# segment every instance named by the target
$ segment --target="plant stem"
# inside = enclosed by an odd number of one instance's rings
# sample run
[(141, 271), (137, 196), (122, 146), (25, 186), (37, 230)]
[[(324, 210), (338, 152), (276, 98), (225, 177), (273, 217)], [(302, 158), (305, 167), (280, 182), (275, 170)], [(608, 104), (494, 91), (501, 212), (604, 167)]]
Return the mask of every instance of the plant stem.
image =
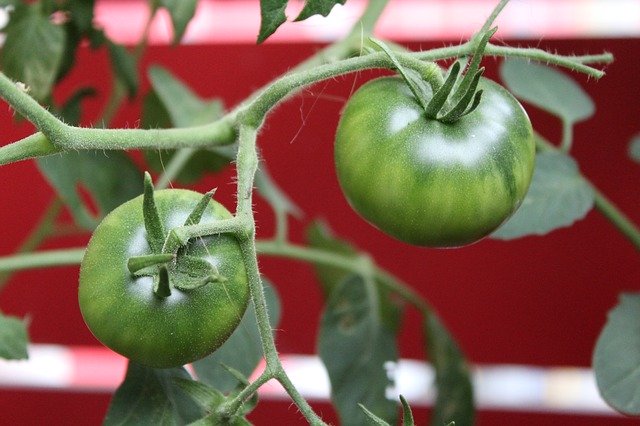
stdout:
[(85, 248), (77, 248), (75, 249), (61, 249), (21, 254), (17, 254), (0, 258), (0, 272), (5, 271), (11, 271), (69, 265), (76, 265), (80, 263), (84, 254)]
[[(55, 197), (48, 205), (44, 213), (35, 227), (31, 229), (30, 233), (20, 246), (14, 253), (24, 253), (32, 251), (36, 249), (48, 235), (50, 235), (54, 229), (56, 219), (62, 209), (63, 204), (60, 198)], [(11, 270), (8, 270), (0, 274), (0, 292), (11, 277)]]

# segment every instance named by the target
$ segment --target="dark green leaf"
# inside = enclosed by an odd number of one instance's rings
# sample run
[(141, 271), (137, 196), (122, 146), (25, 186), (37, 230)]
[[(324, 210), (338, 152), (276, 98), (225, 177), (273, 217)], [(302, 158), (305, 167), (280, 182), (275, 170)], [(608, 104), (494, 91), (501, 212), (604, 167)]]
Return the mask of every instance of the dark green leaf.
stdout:
[(622, 294), (618, 305), (608, 313), (608, 320), (597, 341), (594, 353), (593, 362), (597, 385), (601, 395), (610, 406), (624, 414), (640, 416), (640, 294)]
[[(306, 229), (306, 238), (307, 242), (311, 247), (353, 258), (358, 256), (357, 249), (347, 242), (339, 239), (334, 236), (328, 226), (324, 222), (315, 221)], [(401, 316), (403, 307), (400, 301), (396, 298), (383, 286), (378, 286), (381, 314), (386, 326), (393, 330), (397, 330), (400, 324)], [(328, 299), (335, 288), (352, 273), (344, 269), (319, 263), (315, 263), (314, 268), (324, 293), (325, 299)]]
[[(100, 219), (114, 208), (142, 193), (143, 187), (143, 181), (142, 174), (130, 158), (125, 154), (119, 151), (71, 151), (39, 158), (37, 162), (39, 169), (58, 193), (68, 207), (77, 224), (87, 229), (93, 229)], [(92, 206), (82, 199), (85, 195), (89, 195), (98, 210), (97, 216), (92, 213)], [(84, 190), (89, 194), (81, 194)]]
[(575, 123), (586, 119), (593, 115), (595, 108), (593, 102), (580, 85), (559, 70), (541, 64), (520, 59), (510, 59), (503, 62), (500, 71), (502, 79), (510, 91), (517, 97), (556, 116), (569, 123)]
[(184, 391), (187, 395), (201, 407), (207, 411), (214, 411), (225, 399), (224, 395), (219, 391), (202, 382), (194, 381), (190, 379), (176, 378), (173, 382)]
[[(224, 393), (230, 392), (239, 384), (238, 380), (226, 370), (223, 364), (231, 367), (248, 377), (255, 369), (263, 356), (257, 323), (255, 317), (255, 311), (251, 303), (239, 325), (227, 341), (215, 352), (204, 359), (194, 362), (193, 366), (199, 379)], [(265, 291), (271, 326), (273, 329), (277, 326), (280, 316), (280, 302), (274, 287), (263, 277), (263, 283)]]
[(79, 125), (81, 117), (81, 102), (86, 98), (95, 96), (96, 92), (94, 88), (90, 87), (84, 87), (75, 91), (67, 100), (60, 109), (59, 114), (60, 118), (66, 123), (72, 125)]
[(28, 359), (28, 354), (27, 350), (28, 338), (27, 326), (26, 322), (18, 318), (4, 315), (0, 312), (0, 358), (12, 360)]
[(531, 185), (527, 194), (521, 205), (514, 215), (492, 235), (493, 238), (504, 239), (513, 239), (528, 235), (543, 235), (555, 229), (568, 226), (581, 219), (590, 211), (593, 205), (594, 198), (592, 189), (581, 176), (576, 163), (572, 158), (560, 153), (545, 152), (537, 155), (534, 173)]
[(361, 404), (381, 418), (392, 424), (396, 424), (398, 415), (397, 402), (386, 397), (386, 390), (394, 384), (387, 370), (394, 367), (398, 357), (395, 333), (384, 325), (379, 310), (378, 292), (373, 289), (360, 276), (352, 275), (341, 283), (332, 293), (322, 317), (318, 345), (318, 352), (328, 372), (332, 390), (332, 401), (339, 414), (342, 424), (355, 425), (369, 425), (367, 416), (357, 404)]
[(123, 46), (108, 40), (107, 44), (111, 63), (112, 69), (117, 79), (123, 84), (130, 98), (136, 95), (139, 85), (139, 78), (136, 61), (133, 55)]
[(70, 22), (83, 34), (87, 33), (92, 29), (94, 14), (94, 0), (73, 0), (66, 2), (65, 5), (69, 13)]
[(186, 30), (188, 24), (194, 16), (198, 0), (160, 0), (160, 4), (168, 10), (174, 27), (174, 36), (173, 43), (176, 44), (180, 42)]
[(202, 418), (204, 412), (182, 389), (175, 381), (178, 377), (187, 381), (190, 377), (184, 368), (160, 369), (153, 369), (130, 362), (124, 381), (116, 391), (110, 405), (104, 422), (105, 426), (118, 425), (147, 425), (151, 426), (185, 424)]
[(631, 141), (629, 147), (629, 154), (630, 158), (639, 163), (640, 163), (640, 134), (634, 137)]
[(257, 42), (261, 43), (274, 33), (280, 25), (287, 21), (286, 20), (285, 10), (287, 5), (287, 0), (260, 0), (261, 14), (261, 23)]
[(423, 331), (427, 342), (427, 352), (436, 373), (437, 397), (432, 416), (432, 424), (442, 425), (454, 421), (456, 425), (465, 426), (474, 424), (474, 413), (473, 391), (469, 370), (464, 357), (455, 341), (451, 337), (436, 315), (430, 314), (424, 321)]
[(61, 65), (65, 48), (65, 31), (61, 26), (53, 24), (47, 16), (41, 15), (36, 5), (31, 5), (25, 13), (17, 14), (12, 14), (12, 19), (6, 29), (6, 38), (0, 54), (3, 72), (13, 79), (21, 82), (27, 85), (30, 93), (35, 99), (42, 101), (50, 94), (59, 69)]
[(314, 15), (318, 14), (326, 17), (331, 11), (336, 4), (343, 5), (347, 0), (306, 0), (305, 6), (296, 18), (295, 21), (301, 21), (306, 19)]

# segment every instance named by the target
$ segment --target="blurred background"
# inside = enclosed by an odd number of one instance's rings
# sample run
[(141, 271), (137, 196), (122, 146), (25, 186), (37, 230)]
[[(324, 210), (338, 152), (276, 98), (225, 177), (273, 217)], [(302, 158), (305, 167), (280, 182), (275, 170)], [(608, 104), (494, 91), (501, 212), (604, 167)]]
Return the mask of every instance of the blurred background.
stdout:
[[(480, 425), (511, 424), (615, 425), (633, 422), (608, 412), (597, 398), (588, 370), (597, 337), (620, 293), (640, 290), (640, 262), (637, 250), (595, 210), (573, 226), (547, 235), (506, 242), (488, 239), (457, 251), (420, 249), (392, 240), (361, 220), (343, 199), (333, 171), (333, 136), (342, 105), (353, 89), (380, 72), (365, 72), (325, 82), (304, 91), (271, 113), (259, 140), (263, 159), (273, 178), (306, 214), (291, 223), (291, 240), (303, 243), (305, 229), (314, 219), (322, 219), (339, 235), (371, 254), (380, 265), (414, 287), (435, 307), (473, 365), (478, 365)], [(606, 67), (607, 76), (598, 81), (572, 74), (596, 102), (596, 116), (576, 126), (573, 152), (583, 173), (636, 223), (640, 223), (640, 166), (630, 160), (627, 151), (631, 138), (640, 132), (640, 88), (636, 77), (640, 74), (640, 0), (513, 0), (497, 20), (499, 30), (493, 41), (516, 45), (529, 45), (564, 54), (613, 52), (616, 61)], [(17, 273), (0, 295), (0, 309), (7, 314), (29, 317), (32, 342), (56, 346), (35, 346), (31, 358), (43, 361), (24, 372), (17, 363), (0, 363), (0, 424), (99, 424), (109, 403), (111, 387), (123, 378), (124, 360), (102, 349), (84, 325), (77, 304), (77, 266)], [(150, 44), (140, 69), (160, 63), (204, 97), (220, 97), (229, 108), (331, 41), (347, 33), (365, 5), (363, 1), (349, 0), (346, 6), (337, 6), (328, 18), (314, 18), (301, 23), (286, 23), (265, 45), (255, 46), (260, 17), (258, 0), (201, 1), (181, 47), (171, 46), (171, 19), (161, 12), (152, 25)], [(376, 35), (418, 50), (459, 43), (478, 29), (494, 5), (493, 1), (391, 0)], [(261, 261), (262, 272), (274, 283), (282, 299), (283, 315), (277, 338), (283, 354), (313, 355), (323, 297), (309, 265), (264, 257)], [(0, 167), (0, 256), (14, 252), (55, 194), (31, 161)], [(86, 100), (82, 123), (93, 126), (111, 87), (106, 53), (81, 48), (77, 57), (78, 65), (54, 94), (62, 100), (80, 85), (97, 86), (99, 96)], [(138, 41), (148, 12), (145, 1), (99, 0), (96, 6), (96, 21), (114, 40), (132, 45)], [(266, 397), (250, 418), (256, 424), (304, 424), (291, 403)], [(408, 311), (401, 337), (401, 357), (410, 360), (425, 359), (418, 315)], [(216, 197), (228, 206), (234, 205), (234, 170), (230, 168), (199, 183), (195, 189), (219, 188)], [(0, 107), (1, 145), (32, 133), (30, 124), (13, 121), (9, 107)], [(554, 142), (560, 139), (560, 121), (525, 104), (536, 130)], [(119, 111), (115, 126), (136, 128), (140, 119), (141, 99), (134, 99)], [(258, 237), (269, 237), (273, 231), (273, 216), (266, 202), (256, 199)], [(54, 238), (41, 248), (77, 247), (87, 243), (88, 235)], [(427, 423), (429, 390), (425, 389), (415, 412), (418, 425)], [(322, 372), (292, 363), (302, 377), (322, 385)], [(323, 402), (320, 393), (316, 405), (328, 421), (337, 421), (329, 405)], [(487, 75), (497, 79), (499, 60), (486, 58)], [(292, 1), (289, 17), (304, 4)], [(150, 87), (145, 76), (141, 94)], [(428, 380), (429, 371), (417, 369)]]

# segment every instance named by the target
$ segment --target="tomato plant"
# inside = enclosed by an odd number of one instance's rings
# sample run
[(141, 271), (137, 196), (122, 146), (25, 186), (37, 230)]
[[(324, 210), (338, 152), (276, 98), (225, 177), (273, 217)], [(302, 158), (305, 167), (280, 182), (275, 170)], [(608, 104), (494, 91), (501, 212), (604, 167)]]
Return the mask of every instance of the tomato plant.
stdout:
[[(88, 245), (80, 267), (79, 301), (82, 314), (87, 325), (95, 336), (108, 347), (134, 361), (153, 367), (174, 367), (183, 365), (204, 357), (219, 347), (235, 329), (244, 314), (249, 298), (248, 283), (239, 246), (234, 236), (224, 235), (206, 236), (191, 240), (174, 255), (166, 267), (170, 294), (161, 294), (158, 288), (162, 273), (160, 267), (152, 265), (133, 272), (128, 268), (129, 261), (156, 254), (148, 240), (143, 211), (143, 195), (123, 204), (108, 214), (95, 230)], [(179, 189), (155, 191), (154, 197), (158, 215), (164, 228), (168, 231), (185, 223), (203, 197), (197, 192)], [(202, 213), (201, 220), (211, 222), (230, 218), (231, 214), (220, 204), (211, 199)]]
[(342, 113), (336, 135), (335, 150), (336, 169), (341, 186), (352, 207), (366, 219), (385, 232), (403, 241), (422, 246), (453, 247), (473, 243), (495, 230), (516, 210), (524, 198), (533, 174), (535, 151), (532, 128), (526, 113), (517, 100), (498, 84), (486, 79), (479, 81), (482, 98), (475, 110), (451, 123), (428, 118), (423, 108), (405, 82), (400, 77), (383, 77), (364, 84), (348, 101)]

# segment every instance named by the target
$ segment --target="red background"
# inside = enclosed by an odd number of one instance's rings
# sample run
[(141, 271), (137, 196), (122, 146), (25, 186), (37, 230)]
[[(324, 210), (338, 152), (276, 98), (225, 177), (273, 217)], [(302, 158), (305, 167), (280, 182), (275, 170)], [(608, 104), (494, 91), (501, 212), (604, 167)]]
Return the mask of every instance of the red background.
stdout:
[[(437, 309), (472, 363), (517, 363), (550, 366), (560, 365), (589, 366), (594, 342), (620, 292), (640, 289), (640, 264), (637, 250), (595, 210), (574, 226), (543, 237), (530, 237), (511, 242), (489, 240), (458, 250), (432, 250), (411, 247), (389, 238), (369, 226), (351, 211), (339, 190), (333, 170), (332, 155), (333, 135), (341, 106), (351, 90), (375, 73), (362, 73), (320, 83), (287, 102), (270, 115), (258, 141), (265, 161), (274, 179), (306, 213), (304, 219), (291, 223), (291, 239), (302, 243), (304, 227), (314, 218), (323, 218), (335, 232), (372, 254), (378, 263), (412, 285)], [(597, 115), (576, 127), (574, 152), (583, 172), (636, 222), (640, 224), (640, 167), (627, 157), (628, 140), (640, 130), (640, 107), (636, 77), (640, 72), (640, 40), (582, 40), (578, 41), (544, 41), (536, 44), (555, 52), (583, 54), (613, 51), (617, 62), (607, 67), (607, 76), (599, 81), (575, 76), (597, 103)], [(162, 64), (193, 87), (203, 97), (222, 97), (230, 107), (316, 50), (319, 45), (268, 45), (262, 46), (225, 46), (151, 47), (142, 65)], [(97, 344), (83, 323), (77, 305), (77, 266), (17, 273), (0, 297), (0, 309), (9, 314), (31, 317), (30, 335), (34, 342), (69, 344)], [(261, 260), (262, 271), (277, 285), (285, 309), (278, 336), (281, 352), (314, 353), (317, 324), (322, 307), (320, 293), (309, 265), (267, 258)], [(99, 424), (110, 400), (107, 395), (1, 390), (0, 395), (0, 424)], [(3, 234), (0, 255), (9, 254), (18, 246), (54, 194), (31, 160), (0, 168), (0, 222)], [(91, 124), (110, 87), (106, 54), (80, 50), (78, 67), (64, 82), (55, 96), (63, 100), (77, 86), (90, 84), (99, 87), (100, 97), (86, 102), (85, 124)], [(524, 413), (481, 412), (479, 424), (624, 424), (625, 419)], [(263, 402), (251, 417), (256, 424), (302, 424), (294, 406), (288, 403)], [(417, 315), (409, 311), (401, 338), (401, 356), (419, 359), (423, 354)], [(217, 197), (231, 207), (234, 199), (233, 169), (207, 178), (197, 188), (218, 187)], [(0, 108), (0, 143), (4, 144), (31, 133), (30, 125), (12, 123), (9, 108)], [(536, 129), (556, 141), (559, 136), (559, 122), (527, 106)], [(259, 238), (272, 235), (274, 218), (267, 205), (258, 198), (256, 204)], [(121, 109), (116, 126), (136, 127), (139, 116), (138, 100)], [(85, 236), (49, 241), (44, 247), (80, 246), (87, 240)], [(488, 75), (496, 77), (496, 61), (487, 58)], [(417, 410), (417, 423), (425, 424), (428, 410)], [(329, 421), (336, 420), (328, 406), (319, 406)], [(439, 42), (410, 46), (425, 48), (443, 45)]]

